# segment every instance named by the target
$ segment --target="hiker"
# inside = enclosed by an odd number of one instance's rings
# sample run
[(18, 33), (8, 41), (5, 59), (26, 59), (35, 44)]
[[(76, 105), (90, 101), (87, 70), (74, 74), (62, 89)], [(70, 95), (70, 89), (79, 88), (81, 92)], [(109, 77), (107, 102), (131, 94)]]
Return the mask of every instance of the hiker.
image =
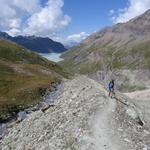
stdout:
[(111, 97), (115, 94), (114, 91), (114, 80), (112, 79), (109, 83), (109, 87), (108, 85), (109, 89), (109, 97), (110, 97), (113, 98)]

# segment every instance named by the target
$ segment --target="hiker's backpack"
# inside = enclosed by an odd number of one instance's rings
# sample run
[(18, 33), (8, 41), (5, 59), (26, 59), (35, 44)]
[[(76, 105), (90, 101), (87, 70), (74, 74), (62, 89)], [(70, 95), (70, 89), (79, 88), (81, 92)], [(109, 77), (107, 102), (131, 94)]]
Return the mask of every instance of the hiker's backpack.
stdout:
[(109, 83), (109, 88), (113, 88), (113, 86), (114, 86), (112, 82)]

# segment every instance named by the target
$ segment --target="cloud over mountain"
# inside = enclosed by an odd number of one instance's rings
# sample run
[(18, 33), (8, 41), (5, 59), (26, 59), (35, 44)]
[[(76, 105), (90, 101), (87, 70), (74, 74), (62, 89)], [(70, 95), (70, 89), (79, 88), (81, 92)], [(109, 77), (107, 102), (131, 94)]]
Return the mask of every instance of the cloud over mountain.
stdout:
[(69, 35), (66, 40), (68, 42), (74, 42), (78, 43), (85, 39), (85, 38), (89, 36), (90, 35), (84, 32), (82, 32), (78, 34)]
[(84, 32), (80, 32), (80, 33), (68, 35), (68, 36), (64, 38), (56, 36), (55, 38), (54, 36), (54, 40), (62, 43), (66, 46), (72, 47), (73, 46), (79, 44), (82, 40), (86, 39), (89, 35), (88, 33)]
[(21, 34), (28, 35), (32, 35), (34, 34), (42, 36), (51, 36), (55, 35), (55, 33), (66, 27), (70, 23), (71, 19), (69, 16), (64, 14), (62, 10), (63, 4), (64, 6), (64, 1), (62, 0), (48, 0), (46, 4), (42, 6), (39, 0), (25, 0), (27, 1), (19, 0), (1, 0), (0, 3), (1, 14), (0, 15), (0, 29), (6, 31), (10, 34), (14, 36), (15, 35)]
[(119, 23), (126, 22), (133, 18), (138, 16), (139, 15), (143, 13), (147, 10), (150, 9), (150, 0), (128, 0), (128, 4), (127, 7), (118, 10), (117, 15), (113, 13), (112, 15), (112, 19), (114, 23)]

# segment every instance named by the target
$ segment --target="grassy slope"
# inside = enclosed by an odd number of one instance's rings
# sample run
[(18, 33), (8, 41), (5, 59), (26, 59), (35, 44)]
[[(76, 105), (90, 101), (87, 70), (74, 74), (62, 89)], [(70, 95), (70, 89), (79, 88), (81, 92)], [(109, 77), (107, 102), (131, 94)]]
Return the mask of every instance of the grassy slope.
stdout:
[(38, 102), (43, 94), (44, 94), (45, 89), (55, 82), (59, 82), (61, 80), (61, 76), (66, 77), (66, 73), (57, 64), (53, 62), (51, 62), (41, 57), (35, 53), (27, 50), (24, 48), (8, 41), (0, 40), (0, 118), (1, 120), (6, 119), (13, 115), (12, 111), (13, 112), (17, 111), (24, 108), (32, 105)]
[[(85, 49), (84, 47), (80, 46), (79, 46), (74, 49), (70, 51), (65, 54), (64, 55), (65, 60), (61, 62), (61, 65), (66, 67), (67, 65), (68, 70), (75, 73), (87, 74), (91, 74), (99, 70), (103, 70), (117, 69), (141, 69), (139, 68), (146, 69), (150, 69), (150, 43), (148, 42), (144, 43), (142, 43), (129, 49), (120, 49), (115, 51), (113, 50), (109, 47), (96, 47), (93, 45)], [(89, 59), (91, 53), (96, 54), (99, 56), (99, 59), (96, 59), (92, 61), (90, 60)]]

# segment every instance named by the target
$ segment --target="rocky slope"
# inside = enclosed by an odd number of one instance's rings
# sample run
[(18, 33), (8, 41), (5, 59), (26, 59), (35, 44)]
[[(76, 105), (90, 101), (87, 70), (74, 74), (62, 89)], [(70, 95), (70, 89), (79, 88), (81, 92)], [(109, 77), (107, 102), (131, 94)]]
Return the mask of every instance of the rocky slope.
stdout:
[(134, 100), (139, 106), (143, 111), (144, 115), (147, 116), (147, 117), (150, 121), (150, 116), (149, 118), (150, 114), (150, 89), (146, 89), (148, 90), (137, 91), (129, 93), (126, 93), (124, 94), (133, 99), (134, 99)]
[(67, 77), (67, 75), (60, 66), (59, 67), (56, 63), (46, 60), (48, 59), (43, 58), (36, 53), (33, 52), (26, 49), (25, 48), (14, 43), (3, 40), (0, 40), (0, 122), (10, 118), (15, 115), (18, 111), (30, 106), (33, 105), (41, 100), (41, 97), (45, 92), (47, 88), (51, 88), (51, 85), (62, 80), (62, 78)]
[(9, 133), (0, 141), (0, 149), (5, 150), (15, 149), (18, 150), (26, 149), (27, 150), (31, 149), (40, 150), (150, 150), (150, 130), (149, 121), (147, 117), (143, 117), (142, 109), (139, 108), (138, 105), (134, 104), (131, 99), (117, 92), (116, 97), (118, 99), (111, 99), (107, 96), (108, 94), (104, 87), (98, 83), (84, 76), (74, 78), (71, 82), (68, 80), (64, 82), (64, 88), (62, 92), (59, 96), (55, 101), (55, 106), (50, 108), (46, 111), (44, 113), (41, 111), (36, 112), (20, 123), (13, 126), (13, 128), (9, 129)]
[(61, 53), (67, 50), (61, 43), (54, 41), (48, 38), (39, 37), (33, 36), (19, 36), (13, 37), (4, 32), (0, 32), (0, 39), (3, 39), (12, 41), (27, 48), (28, 49), (29, 49), (36, 52), (43, 53), (51, 53), (49, 52)]
[[(143, 87), (148, 85), (144, 85), (140, 86), (135, 84), (128, 85), (130, 84), (130, 77), (128, 75), (133, 75), (139, 78), (141, 73), (147, 80), (148, 78), (147, 82), (150, 82), (149, 72), (150, 70), (150, 10), (149, 10), (140, 16), (129, 21), (129, 22), (117, 24), (111, 27), (108, 27), (100, 31), (95, 33), (90, 36), (79, 45), (73, 48), (68, 51), (62, 56), (65, 60), (60, 63), (71, 72), (83, 74), (87, 74), (93, 76), (98, 80), (99, 79), (107, 80), (107, 75), (109, 75), (109, 78), (115, 76), (119, 82), (123, 83), (127, 81), (126, 86), (130, 89), (134, 90), (134, 87), (137, 87), (137, 89), (141, 89)], [(121, 85), (120, 88), (125, 89)], [(135, 82), (136, 84), (136, 79)]]

